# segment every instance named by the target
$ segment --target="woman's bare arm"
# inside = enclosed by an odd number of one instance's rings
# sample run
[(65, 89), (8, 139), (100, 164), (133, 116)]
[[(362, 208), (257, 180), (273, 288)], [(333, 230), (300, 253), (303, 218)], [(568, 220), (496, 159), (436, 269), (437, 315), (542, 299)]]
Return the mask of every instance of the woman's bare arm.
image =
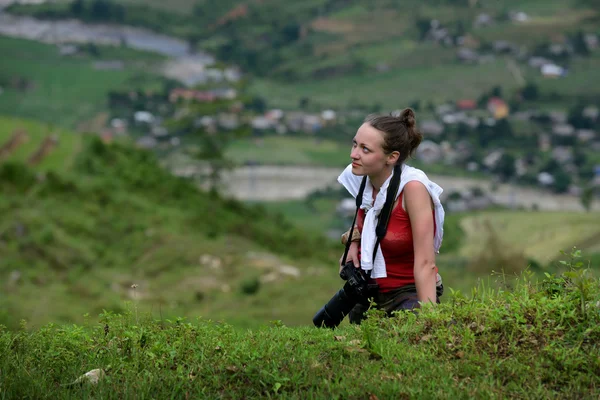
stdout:
[(406, 209), (409, 215), (413, 237), (414, 253), (414, 269), (415, 283), (419, 300), (422, 303), (429, 302), (436, 303), (436, 271), (434, 245), (434, 225), (433, 208), (431, 198), (425, 186), (420, 181), (411, 181), (406, 184), (404, 188), (404, 194)]

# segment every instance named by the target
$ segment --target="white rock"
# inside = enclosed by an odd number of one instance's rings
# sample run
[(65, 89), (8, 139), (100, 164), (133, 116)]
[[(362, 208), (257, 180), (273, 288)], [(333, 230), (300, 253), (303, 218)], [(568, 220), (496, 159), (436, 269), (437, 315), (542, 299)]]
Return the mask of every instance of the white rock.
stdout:
[(103, 369), (94, 369), (82, 375), (69, 385), (72, 385), (80, 383), (85, 383), (87, 382), (93, 385), (96, 385), (99, 381), (101, 379), (105, 377), (105, 373)]
[(300, 277), (300, 270), (297, 268), (293, 266), (286, 265), (282, 265), (281, 267), (280, 265), (279, 271), (282, 275), (286, 275), (296, 277)]

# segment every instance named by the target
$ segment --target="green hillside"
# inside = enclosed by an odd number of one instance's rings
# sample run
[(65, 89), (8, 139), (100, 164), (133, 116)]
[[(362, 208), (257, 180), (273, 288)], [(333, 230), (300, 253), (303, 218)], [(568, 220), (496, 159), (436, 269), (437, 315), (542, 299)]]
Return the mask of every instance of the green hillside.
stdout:
[(74, 134), (59, 127), (49, 124), (44, 124), (30, 120), (5, 117), (0, 116), (0, 146), (4, 145), (21, 132), (24, 133), (23, 140), (11, 151), (7, 150), (4, 154), (0, 155), (0, 161), (12, 161), (16, 162), (27, 163), (29, 160), (39, 148), (46, 138), (56, 137), (57, 143), (55, 147), (36, 166), (37, 169), (42, 170), (64, 171), (70, 169), (73, 165), (76, 156), (81, 149), (82, 145), (82, 136)]
[[(328, 274), (325, 265), (334, 265), (340, 251), (316, 233), (309, 235), (297, 229), (280, 216), (268, 213), (260, 206), (248, 207), (236, 201), (223, 199), (217, 195), (199, 191), (192, 182), (174, 177), (159, 166), (153, 155), (118, 143), (106, 146), (97, 138), (72, 136), (73, 141), (62, 140), (47, 157), (35, 167), (28, 167), (18, 160), (23, 158), (16, 152), (0, 164), (0, 288), (7, 296), (0, 296), (0, 323), (13, 326), (21, 317), (34, 323), (78, 321), (86, 313), (96, 314), (104, 310), (122, 310), (123, 301), (134, 295), (131, 285), (138, 285), (136, 294), (147, 310), (164, 315), (208, 315), (246, 325), (278, 318), (295, 324), (306, 321), (340, 284), (334, 273)], [(10, 136), (12, 126), (26, 126), (33, 141), (42, 139), (43, 127), (4, 119), (1, 129), (3, 142)], [(308, 286), (319, 293), (300, 306), (282, 303), (272, 304), (272, 299), (284, 292), (287, 299), (302, 298)], [(73, 142), (82, 147), (80, 152), (72, 151)]]
[[(162, 90), (162, 81), (154, 70), (162, 57), (150, 53), (134, 51), (129, 49), (106, 46), (82, 46), (77, 54), (68, 56), (61, 55), (57, 46), (0, 36), (0, 51), (3, 60), (0, 66), (0, 85), (3, 89), (0, 95), (0, 114), (36, 119), (56, 126), (74, 128), (80, 123), (88, 121), (107, 109), (107, 97), (110, 90)], [(123, 61), (123, 69), (97, 69), (94, 63), (108, 61)]]
[[(302, 399), (395, 399), (434, 398), (438, 399), (507, 398), (532, 399), (597, 398), (600, 393), (600, 364), (598, 344), (600, 339), (599, 282), (587, 276), (575, 257), (570, 275), (551, 276), (536, 284), (520, 281), (511, 291), (493, 290), (480, 286), (469, 299), (456, 292), (446, 304), (384, 319), (373, 313), (360, 327), (345, 326), (335, 331), (310, 327), (287, 327), (279, 321), (253, 330), (236, 329), (230, 325), (204, 319), (150, 318), (134, 305), (120, 315), (107, 312), (87, 318), (83, 324), (58, 326), (51, 324), (35, 330), (23, 323), (18, 332), (5, 331), (0, 324), (0, 395), (9, 398), (55, 399), (60, 398), (194, 398), (227, 399), (261, 398)], [(75, 380), (88, 371), (95, 379)]]
[(475, 254), (480, 248), (485, 248), (490, 236), (494, 236), (500, 240), (508, 251), (521, 252), (526, 256), (545, 264), (557, 258), (558, 250), (567, 250), (575, 246), (587, 250), (587, 254), (600, 253), (600, 232), (597, 222), (600, 218), (599, 213), (580, 213), (554, 212), (544, 213), (540, 216), (533, 212), (500, 212), (473, 213), (461, 219), (461, 225), (465, 233), (464, 244), (459, 252), (465, 256)]

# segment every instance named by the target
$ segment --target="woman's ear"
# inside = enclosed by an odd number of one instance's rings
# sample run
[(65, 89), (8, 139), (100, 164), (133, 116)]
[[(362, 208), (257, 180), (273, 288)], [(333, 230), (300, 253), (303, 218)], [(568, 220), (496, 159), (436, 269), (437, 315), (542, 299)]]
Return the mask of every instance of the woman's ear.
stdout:
[(387, 165), (395, 165), (399, 159), (400, 154), (398, 151), (394, 151), (388, 155)]

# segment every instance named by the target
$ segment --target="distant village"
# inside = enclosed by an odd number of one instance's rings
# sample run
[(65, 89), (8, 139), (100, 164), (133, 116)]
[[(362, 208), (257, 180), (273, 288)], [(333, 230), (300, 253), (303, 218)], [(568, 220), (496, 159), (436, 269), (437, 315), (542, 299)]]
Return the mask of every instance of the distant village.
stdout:
[[(558, 60), (566, 61), (571, 56), (576, 54), (585, 55), (599, 48), (599, 39), (596, 33), (579, 33), (575, 34), (563, 43), (542, 44), (533, 49), (527, 49), (512, 43), (507, 40), (498, 40), (483, 45), (475, 40), (470, 34), (461, 32), (459, 28), (449, 29), (436, 20), (430, 20), (428, 26), (425, 22), (422, 28), (422, 34), (426, 40), (432, 41), (450, 47), (457, 47), (457, 57), (460, 61), (468, 64), (473, 63), (484, 63), (492, 61), (497, 57), (509, 57), (519, 63), (527, 65), (538, 70), (541, 75), (548, 78), (556, 78), (566, 76), (569, 72), (567, 67)], [(480, 13), (473, 22), (473, 27), (478, 28), (492, 26), (498, 22), (490, 14)], [(520, 11), (510, 11), (504, 17), (516, 24), (524, 24), (529, 22), (530, 18), (527, 13)], [(515, 65), (513, 72), (517, 80), (523, 79)]]
[[(493, 92), (476, 99), (458, 99), (435, 105), (429, 104), (418, 125), (425, 138), (418, 150), (417, 159), (426, 164), (460, 165), (470, 172), (483, 171), (518, 183), (525, 176), (528, 184), (580, 196), (584, 185), (600, 186), (600, 164), (595, 166), (589, 183), (578, 179), (581, 165), (577, 159), (576, 146), (596, 152), (600, 151), (600, 136), (597, 131), (600, 113), (597, 104), (582, 104), (580, 116), (587, 123), (574, 126), (569, 119), (571, 110), (561, 109), (542, 111), (535, 109), (512, 109), (508, 97)], [(319, 111), (285, 110), (267, 107), (268, 99), (262, 107), (247, 107), (235, 86), (242, 78), (242, 72), (233, 67), (220, 68), (206, 67), (195, 70), (196, 86), (172, 88), (164, 99), (171, 107), (173, 113), (170, 117), (179, 118), (186, 108), (182, 105), (194, 103), (210, 103), (222, 100), (230, 101), (232, 105), (228, 112), (198, 116), (194, 122), (195, 126), (210, 132), (236, 129), (241, 126), (249, 126), (257, 136), (268, 135), (304, 134), (318, 137), (323, 130), (345, 124), (358, 111), (325, 109)], [(592, 52), (598, 50), (599, 42), (597, 34), (574, 35), (562, 44), (541, 45), (530, 51), (506, 41), (496, 41), (483, 46), (455, 27), (445, 27), (437, 19), (421, 22), (422, 40), (431, 41), (456, 49), (457, 61), (465, 63), (486, 63), (498, 56), (510, 61), (508, 66), (517, 81), (522, 80), (520, 68), (534, 68), (546, 79), (560, 79), (570, 72), (556, 60), (567, 59), (572, 55)], [(492, 129), (495, 136), (504, 135), (503, 129), (509, 130), (511, 125), (529, 124), (535, 127), (529, 134), (528, 151), (547, 155), (560, 166), (561, 170), (573, 177), (564, 187), (557, 188), (558, 177), (551, 171), (536, 171), (530, 156), (507, 154), (507, 150), (496, 144), (484, 145), (472, 143), (473, 133)], [(145, 148), (180, 145), (180, 138), (171, 134), (163, 124), (165, 116), (149, 111), (136, 111), (127, 118), (114, 118), (106, 135), (124, 133), (131, 126), (145, 134), (138, 138), (138, 144)], [(530, 17), (522, 11), (511, 11), (504, 16), (516, 24), (527, 22)], [(490, 26), (496, 23), (490, 15), (482, 13), (475, 18), (474, 27)], [(527, 85), (521, 97), (536, 96), (537, 87)], [(498, 172), (499, 167), (510, 172), (510, 176), (502, 176)], [(380, 65), (377, 69), (386, 70), (386, 65)], [(531, 147), (531, 137), (536, 144)]]
[[(479, 98), (453, 99), (441, 104), (420, 104), (418, 126), (425, 138), (417, 151), (417, 159), (424, 164), (463, 166), (468, 172), (484, 172), (516, 182), (527, 176), (527, 184), (555, 190), (558, 177), (553, 171), (538, 170), (530, 158), (522, 154), (509, 154), (503, 146), (475, 144), (472, 139), (478, 132), (488, 129), (502, 136), (504, 127), (527, 124), (537, 127), (528, 135), (536, 144), (527, 148), (531, 152), (548, 155), (566, 173), (575, 178), (558, 191), (580, 196), (585, 186), (600, 187), (600, 164), (592, 166), (592, 175), (585, 180), (579, 179), (581, 167), (576, 149), (584, 147), (587, 151), (600, 152), (600, 112), (597, 104), (582, 104), (579, 117), (587, 123), (576, 125), (571, 122), (570, 109), (556, 109), (545, 111), (512, 107), (508, 96), (491, 92)], [(308, 135), (318, 138), (325, 130), (346, 125), (365, 110), (299, 108), (295, 111), (269, 107), (269, 99), (260, 99), (256, 105), (241, 92), (239, 83), (245, 78), (237, 66), (217, 66), (212, 59), (185, 56), (170, 60), (162, 73), (177, 83), (160, 93), (125, 92), (109, 94), (112, 115), (101, 135), (107, 142), (120, 135), (133, 135), (138, 146), (148, 149), (176, 149), (182, 144), (180, 133), (170, 128), (168, 122), (187, 117), (188, 106), (224, 102), (230, 105), (226, 111), (194, 116), (193, 126), (210, 133), (247, 127), (258, 137), (269, 135)], [(598, 34), (575, 34), (563, 43), (543, 45), (528, 50), (503, 39), (482, 45), (455, 26), (448, 27), (436, 20), (424, 20), (419, 23), (422, 39), (456, 49), (456, 61), (467, 64), (484, 63), (502, 57), (516, 80), (530, 92), (521, 95), (534, 96), (537, 88), (525, 85), (520, 68), (532, 68), (546, 79), (561, 79), (570, 73), (565, 63), (560, 63), (573, 55), (582, 55), (599, 50)], [(479, 208), (490, 205), (482, 200), (484, 194), (476, 192), (453, 197), (463, 202), (455, 207)], [(57, 51), (64, 57), (76, 56), (87, 44), (57, 43)], [(126, 67), (122, 61), (94, 61), (93, 67), (97, 69), (122, 69)], [(490, 15), (482, 13), (475, 18), (474, 28), (491, 26), (497, 23)], [(524, 12), (511, 11), (504, 16), (516, 24), (525, 23), (531, 18)], [(30, 82), (15, 81), (9, 84), (28, 86)], [(390, 67), (383, 64), (377, 66), (377, 71), (385, 71)], [(499, 169), (510, 170), (512, 176), (503, 176)]]
[[(570, 174), (577, 175), (578, 169), (572, 143), (600, 153), (600, 136), (596, 130), (576, 128), (568, 122), (568, 113), (565, 109), (546, 112), (531, 110), (511, 111), (509, 106), (503, 98), (491, 96), (482, 107), (475, 99), (463, 99), (438, 105), (429, 113), (432, 117), (419, 121), (418, 126), (425, 138), (418, 150), (416, 158), (424, 164), (463, 165), (471, 172), (482, 171), (494, 174), (506, 150), (492, 146), (475, 151), (476, 147), (468, 139), (448, 140), (447, 132), (456, 131), (459, 125), (473, 131), (484, 128), (491, 129), (504, 121), (515, 123), (524, 122), (547, 121), (547, 130), (536, 129), (533, 133), (537, 144), (533, 151), (547, 154)], [(209, 103), (224, 99), (231, 102), (228, 112), (197, 116), (193, 126), (215, 134), (222, 130), (232, 130), (244, 126), (250, 127), (255, 136), (298, 134), (316, 137), (325, 129), (345, 124), (349, 117), (356, 115), (357, 111), (325, 109), (318, 112), (296, 111), (268, 108), (261, 113), (246, 109), (235, 88), (223, 87), (218, 89), (202, 90), (183, 88), (173, 88), (168, 95), (168, 103), (173, 106), (175, 118), (185, 110), (182, 104)], [(136, 111), (128, 118), (112, 118), (109, 129), (104, 132), (104, 137), (109, 140), (113, 135), (123, 134), (132, 128), (143, 133), (137, 140), (138, 146), (149, 149), (178, 147), (182, 141), (176, 134), (172, 134), (164, 124), (165, 119), (148, 111)], [(481, 193), (463, 193), (462, 198), (455, 198), (455, 208), (483, 208), (490, 205)], [(514, 174), (516, 179), (530, 173), (531, 161), (523, 157), (514, 157)], [(556, 181), (551, 172), (540, 171), (531, 184), (550, 189)], [(582, 116), (595, 126), (599, 120), (600, 112), (597, 106), (589, 104), (582, 109)], [(580, 196), (583, 188), (574, 180), (565, 191), (570, 194)], [(594, 167), (594, 176), (590, 184), (600, 188), (600, 163)], [(566, 143), (560, 146), (557, 142)]]

